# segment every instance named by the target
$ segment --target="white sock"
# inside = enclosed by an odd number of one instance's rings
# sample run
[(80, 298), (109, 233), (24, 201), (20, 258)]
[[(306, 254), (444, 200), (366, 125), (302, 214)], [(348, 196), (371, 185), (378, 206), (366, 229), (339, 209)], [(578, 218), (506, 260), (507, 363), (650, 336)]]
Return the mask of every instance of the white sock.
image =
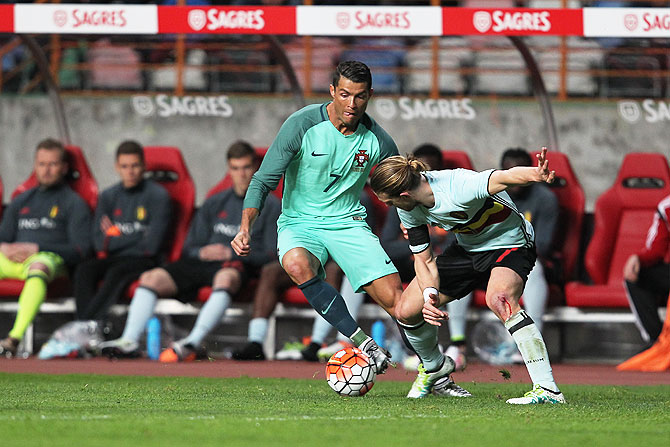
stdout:
[(444, 361), (444, 356), (441, 352), (438, 345), (438, 327), (422, 321), (419, 325), (410, 326), (399, 323), (399, 326), (402, 328), (407, 340), (420, 359), (427, 372), (433, 372), (439, 369)]
[[(333, 328), (333, 326), (326, 320), (317, 314), (314, 320), (311, 336), (311, 342), (319, 345), (323, 344), (328, 335)], [(344, 338), (348, 341), (348, 336)]]
[(447, 304), (447, 311), (449, 315), (448, 324), (451, 342), (465, 340), (466, 336), (467, 312), (473, 297), (473, 293), (472, 292), (460, 299), (451, 301)]
[(545, 277), (543, 268), (539, 260), (537, 260), (534, 267), (529, 274), (524, 290), (523, 298), (524, 304), (524, 308), (528, 314), (534, 321), (539, 331), (542, 332), (543, 326), (542, 318), (544, 313), (549, 294), (549, 288)]
[(155, 306), (157, 299), (157, 294), (151, 289), (144, 287), (138, 287), (135, 291), (128, 310), (127, 318), (123, 333), (121, 337), (123, 339), (139, 342), (139, 340), (146, 327), (147, 323), (153, 315)]
[(248, 336), (249, 342), (255, 342), (260, 344), (264, 343), (267, 333), (268, 329), (268, 319), (266, 318), (257, 317), (250, 320), (248, 328)]
[(535, 324), (525, 311), (521, 310), (510, 317), (504, 324), (512, 336), (523, 358), (533, 384), (538, 384), (544, 388), (556, 392), (560, 391), (559, 390), (554, 380), (546, 346), (540, 332)]
[(223, 289), (217, 289), (212, 291), (208, 299), (201, 309), (199, 313), (193, 328), (185, 340), (185, 344), (190, 344), (196, 347), (200, 345), (202, 341), (220, 322), (226, 310), (229, 306), (231, 298), (229, 293)]

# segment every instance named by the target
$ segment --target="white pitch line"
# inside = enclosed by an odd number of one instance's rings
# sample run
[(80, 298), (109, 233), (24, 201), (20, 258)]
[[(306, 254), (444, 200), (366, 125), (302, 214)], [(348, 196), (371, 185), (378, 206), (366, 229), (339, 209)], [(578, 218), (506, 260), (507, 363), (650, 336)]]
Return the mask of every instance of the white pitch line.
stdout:
[[(393, 415), (346, 416), (318, 416), (300, 415), (288, 417), (267, 417), (245, 418), (245, 422), (252, 422), (256, 423), (263, 422), (311, 421), (321, 420), (336, 421), (380, 420), (379, 419), (391, 420), (434, 419), (445, 419), (449, 417), (447, 414), (435, 414)], [(70, 415), (46, 415), (32, 416), (0, 415), (0, 421), (13, 421), (42, 420), (58, 420), (89, 421), (106, 420), (118, 418), (118, 416), (108, 415), (82, 415), (78, 416)], [(216, 420), (218, 416), (212, 415), (201, 415), (197, 416), (184, 416), (182, 419), (193, 421), (200, 420)]]
[(277, 422), (296, 421), (307, 420), (305, 421), (318, 420), (347, 421), (360, 420), (374, 420), (383, 419), (387, 420), (418, 419), (425, 419), (429, 418), (433, 419), (438, 418), (449, 418), (447, 414), (429, 414), (399, 415), (381, 415), (359, 416), (309, 416), (305, 415), (301, 416), (285, 417), (268, 417), (246, 418), (247, 422)]
[(98, 420), (111, 419), (114, 417), (110, 415), (82, 415), (78, 416), (58, 415), (60, 416), (52, 415), (26, 416), (5, 415), (0, 415), (0, 420), (22, 421), (39, 419), (42, 420), (76, 420), (80, 421), (91, 420)]
[[(78, 421), (97, 420), (105, 420), (118, 418), (118, 416), (106, 415), (82, 415), (78, 416), (70, 415), (41, 415), (37, 416), (27, 415), (23, 416), (9, 415), (0, 415), (0, 422), (5, 420), (12, 421), (41, 420), (74, 420)], [(199, 416), (184, 416), (183, 419), (190, 420), (212, 420), (217, 418), (212, 415), (201, 415)]]

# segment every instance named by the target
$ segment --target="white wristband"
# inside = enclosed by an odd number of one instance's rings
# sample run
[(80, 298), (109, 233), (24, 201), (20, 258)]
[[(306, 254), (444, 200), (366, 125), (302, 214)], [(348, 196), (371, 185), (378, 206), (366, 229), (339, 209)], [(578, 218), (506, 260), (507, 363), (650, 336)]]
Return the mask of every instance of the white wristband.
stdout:
[(430, 295), (434, 295), (438, 296), (438, 291), (436, 288), (432, 287), (428, 287), (423, 290), (424, 303), (425, 302), (427, 302), (432, 299)]

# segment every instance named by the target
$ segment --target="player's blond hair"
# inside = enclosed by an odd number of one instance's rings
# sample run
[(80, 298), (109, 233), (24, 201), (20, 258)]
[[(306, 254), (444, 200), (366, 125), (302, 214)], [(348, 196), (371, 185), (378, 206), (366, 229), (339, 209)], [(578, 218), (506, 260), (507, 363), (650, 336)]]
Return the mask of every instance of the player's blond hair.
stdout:
[(370, 184), (374, 192), (378, 194), (382, 193), (392, 197), (397, 197), (403, 192), (409, 191), (414, 189), (421, 183), (421, 172), (428, 170), (428, 166), (418, 159), (412, 156), (399, 156), (389, 157), (378, 164), (370, 178)]

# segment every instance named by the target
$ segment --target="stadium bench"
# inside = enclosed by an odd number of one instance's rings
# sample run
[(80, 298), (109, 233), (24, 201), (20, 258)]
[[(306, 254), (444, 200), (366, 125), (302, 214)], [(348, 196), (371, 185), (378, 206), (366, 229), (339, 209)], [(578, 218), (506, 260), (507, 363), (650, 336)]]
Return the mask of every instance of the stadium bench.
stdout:
[[(626, 309), (579, 308), (566, 306), (548, 308), (543, 317), (544, 322), (558, 324), (581, 323), (601, 323), (634, 324), (634, 315)], [(316, 315), (314, 310), (310, 307), (300, 307), (279, 303), (269, 319), (268, 332), (263, 348), (271, 360), (276, 351), (277, 343), (277, 321), (283, 319), (313, 319)], [(175, 299), (158, 299), (155, 311), (158, 316), (196, 316), (200, 309), (201, 303), (184, 303)], [(40, 314), (72, 314), (75, 310), (75, 299), (70, 297), (44, 301), (40, 310)], [(224, 323), (233, 323), (247, 321), (251, 316), (251, 303), (233, 303), (224, 316)], [(388, 314), (376, 304), (366, 303), (361, 306), (359, 313), (359, 318), (368, 320), (389, 319)], [(468, 312), (467, 317), (468, 321), (495, 320), (495, 315), (487, 309), (472, 307)], [(34, 328), (32, 325), (26, 332), (20, 351), (33, 353)], [(0, 302), (0, 313), (16, 313), (19, 304), (15, 301)], [(127, 314), (128, 304), (118, 304), (111, 307), (110, 314), (118, 316)], [(660, 312), (662, 319), (666, 309), (662, 308)]]

